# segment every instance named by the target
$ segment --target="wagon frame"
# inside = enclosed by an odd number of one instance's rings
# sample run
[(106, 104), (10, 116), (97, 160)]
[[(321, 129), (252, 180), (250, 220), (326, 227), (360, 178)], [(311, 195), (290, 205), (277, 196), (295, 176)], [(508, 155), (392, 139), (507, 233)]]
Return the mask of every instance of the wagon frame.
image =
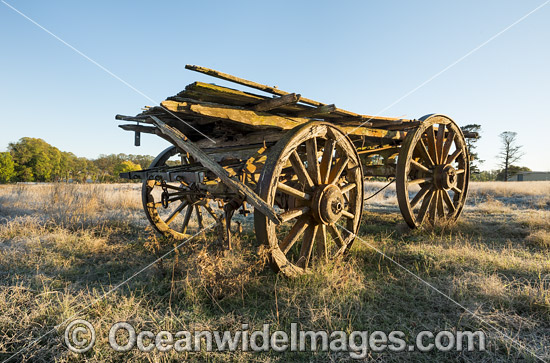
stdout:
[[(184, 91), (135, 116), (116, 115), (117, 120), (132, 121), (137, 123), (120, 125), (122, 129), (135, 132), (135, 145), (139, 146), (141, 133), (156, 134), (173, 145), (160, 153), (148, 169), (120, 174), (124, 178), (143, 180), (142, 199), (147, 218), (158, 232), (177, 239), (188, 238), (193, 213), (196, 217), (198, 229), (202, 229), (205, 212), (218, 222), (225, 222), (227, 247), (231, 249), (231, 220), (235, 211), (248, 214), (247, 204), (254, 206), (254, 226), (258, 241), (266, 245), (274, 269), (290, 276), (304, 273), (315, 263), (325, 263), (339, 258), (349, 249), (358, 231), (363, 210), (364, 180), (372, 177), (394, 178), (399, 207), (406, 222), (411, 228), (435, 224), (438, 220), (453, 221), (459, 217), (467, 196), (470, 169), (465, 137), (477, 137), (475, 133), (464, 134), (454, 121), (445, 115), (431, 114), (417, 120), (361, 115), (291, 93), (199, 66), (186, 65), (188, 69), (264, 92), (270, 96), (199, 82), (188, 85)], [(220, 213), (211, 205), (218, 201)], [(179, 161), (170, 160), (178, 155)]]

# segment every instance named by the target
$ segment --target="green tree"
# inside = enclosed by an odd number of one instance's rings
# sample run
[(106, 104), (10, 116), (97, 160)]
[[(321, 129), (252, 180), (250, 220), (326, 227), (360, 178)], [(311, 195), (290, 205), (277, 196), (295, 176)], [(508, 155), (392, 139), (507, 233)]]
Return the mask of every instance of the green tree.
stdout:
[(17, 179), (21, 181), (38, 181), (43, 182), (50, 181), (53, 175), (59, 170), (60, 158), (60, 153), (58, 149), (53, 147), (41, 139), (24, 137), (16, 143), (10, 143), (8, 148), (16, 165), (15, 170), (17, 175)]
[(8, 152), (0, 152), (0, 183), (6, 183), (10, 181), (15, 175), (15, 164), (10, 153)]
[(125, 160), (127, 161), (123, 161), (117, 165), (114, 169), (114, 174), (118, 177), (119, 174), (122, 173), (141, 170), (142, 169), (140, 165), (133, 162), (129, 160)]

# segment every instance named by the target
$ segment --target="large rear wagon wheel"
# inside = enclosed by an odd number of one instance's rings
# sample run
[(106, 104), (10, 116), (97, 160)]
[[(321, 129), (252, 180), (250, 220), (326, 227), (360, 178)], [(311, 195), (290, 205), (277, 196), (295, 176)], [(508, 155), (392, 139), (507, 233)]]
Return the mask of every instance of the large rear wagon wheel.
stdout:
[(421, 117), (422, 124), (415, 130), (408, 133), (399, 153), (396, 174), (396, 191), (401, 212), (407, 224), (412, 228), (416, 228), (427, 222), (433, 226), (437, 221), (448, 222), (455, 221), (460, 215), (464, 206), (468, 189), (470, 169), (468, 152), (463, 134), (459, 127), (447, 116), (434, 114)]
[[(216, 220), (220, 220), (210, 205), (211, 199), (206, 198), (202, 193), (184, 182), (168, 182), (160, 180), (145, 180), (142, 186), (142, 202), (148, 220), (157, 231), (165, 236), (180, 240), (188, 237), (204, 228), (204, 218), (209, 215)], [(179, 150), (172, 145), (159, 154), (151, 164), (149, 168), (167, 166), (169, 160), (177, 155)], [(178, 161), (181, 165), (189, 164), (193, 161), (182, 155)]]
[(293, 276), (305, 273), (313, 263), (324, 263), (338, 258), (349, 249), (359, 228), (363, 205), (363, 174), (359, 157), (353, 144), (345, 134), (335, 126), (321, 122), (313, 122), (305, 125), (301, 125), (290, 131), (271, 149), (261, 175), (258, 188), (259, 196), (277, 210), (282, 223), (277, 226), (257, 210), (255, 212), (255, 229), (258, 240), (268, 246), (272, 267), (288, 276)]

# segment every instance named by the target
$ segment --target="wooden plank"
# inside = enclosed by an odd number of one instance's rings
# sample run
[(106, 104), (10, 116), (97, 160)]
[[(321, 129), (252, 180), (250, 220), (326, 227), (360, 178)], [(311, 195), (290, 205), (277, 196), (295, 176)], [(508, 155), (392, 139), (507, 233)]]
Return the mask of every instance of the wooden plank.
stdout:
[(246, 197), (246, 201), (251, 204), (274, 223), (279, 225), (280, 221), (274, 209), (259, 197), (251, 188), (237, 180), (230, 177), (226, 170), (209, 156), (201, 149), (194, 144), (180, 131), (168, 125), (155, 116), (151, 116), (155, 123), (159, 128), (161, 132), (171, 139), (174, 145), (178, 146), (182, 150), (186, 151), (205, 167), (211, 171), (220, 178), (223, 183), (238, 193)]
[(297, 103), (300, 99), (301, 95), (293, 93), (279, 97), (265, 100), (259, 103), (252, 107), (252, 110), (257, 111), (267, 111), (278, 108), (288, 105)]
[[(195, 83), (188, 85), (185, 90), (181, 92), (176, 96), (167, 99), (172, 100), (180, 101), (180, 98), (193, 99), (198, 101), (215, 103), (233, 106), (239, 106), (248, 107), (257, 105), (264, 102), (274, 100), (266, 96), (262, 96), (226, 87), (200, 82), (195, 82)], [(294, 103), (289, 104), (280, 106), (281, 111), (289, 112), (293, 113), (309, 109), (312, 107), (304, 105), (298, 105)]]
[(243, 109), (235, 107), (225, 106), (220, 105), (216, 106), (205, 104), (194, 104), (186, 102), (168, 101), (164, 101), (160, 104), (167, 109), (174, 112), (180, 112), (217, 119), (226, 120), (249, 126), (262, 128), (290, 129), (296, 126), (309, 121), (309, 119), (305, 118), (288, 117), (280, 116)]
[(324, 105), (313, 109), (301, 111), (296, 114), (297, 117), (309, 117), (325, 115), (333, 112), (337, 109), (336, 108), (334, 104), (330, 104), (332, 105)]
[(402, 131), (398, 131), (378, 129), (373, 128), (361, 127), (343, 126), (339, 128), (345, 133), (351, 135), (363, 136), (380, 139), (402, 140), (406, 137), (406, 132)]
[(269, 99), (267, 96), (261, 96), (217, 85), (200, 82), (194, 82), (186, 87), (184, 91), (178, 93), (177, 97), (183, 97), (195, 99), (199, 101), (203, 101), (233, 105), (239, 106), (254, 105)]

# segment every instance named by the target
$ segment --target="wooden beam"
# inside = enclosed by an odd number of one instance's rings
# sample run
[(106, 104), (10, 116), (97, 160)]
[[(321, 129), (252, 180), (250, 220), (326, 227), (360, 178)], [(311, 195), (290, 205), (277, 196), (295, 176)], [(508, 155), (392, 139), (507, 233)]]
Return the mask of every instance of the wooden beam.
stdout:
[(325, 115), (335, 111), (337, 109), (334, 104), (330, 104), (332, 105), (324, 105), (313, 109), (301, 111), (296, 114), (297, 117), (309, 117)]
[(278, 108), (284, 106), (297, 103), (300, 99), (301, 95), (293, 93), (279, 97), (265, 100), (259, 103), (251, 108), (255, 111), (267, 111)]
[(195, 100), (239, 106), (244, 106), (257, 104), (269, 99), (267, 96), (262, 96), (233, 89), (226, 87), (200, 82), (194, 82), (186, 87), (184, 91), (178, 93), (177, 97), (181, 97), (190, 98)]
[(282, 129), (291, 129), (296, 126), (309, 121), (307, 118), (298, 118), (279, 116), (247, 110), (238, 109), (229, 107), (214, 107), (195, 104), (190, 107), (192, 112), (200, 115), (237, 122), (244, 125), (259, 127), (268, 127)]
[(173, 144), (177, 146), (182, 150), (186, 151), (205, 167), (219, 177), (224, 184), (239, 194), (246, 196), (246, 201), (253, 205), (256, 209), (276, 224), (281, 223), (274, 209), (257, 195), (252, 189), (245, 184), (229, 176), (228, 172), (201, 149), (193, 143), (180, 131), (168, 125), (155, 116), (151, 116), (154, 122), (159, 128), (161, 132), (171, 139)]
[(211, 105), (203, 103), (197, 103), (170, 101), (164, 101), (160, 104), (170, 111), (202, 116), (218, 120), (226, 120), (238, 123), (244, 126), (262, 128), (291, 129), (296, 126), (309, 121), (307, 118), (287, 117), (274, 115), (267, 113), (258, 112), (237, 107), (218, 105)]
[(355, 127), (345, 126), (340, 128), (344, 133), (352, 135), (363, 136), (380, 139), (402, 140), (406, 137), (406, 132), (402, 131), (397, 131), (378, 129), (363, 127)]

